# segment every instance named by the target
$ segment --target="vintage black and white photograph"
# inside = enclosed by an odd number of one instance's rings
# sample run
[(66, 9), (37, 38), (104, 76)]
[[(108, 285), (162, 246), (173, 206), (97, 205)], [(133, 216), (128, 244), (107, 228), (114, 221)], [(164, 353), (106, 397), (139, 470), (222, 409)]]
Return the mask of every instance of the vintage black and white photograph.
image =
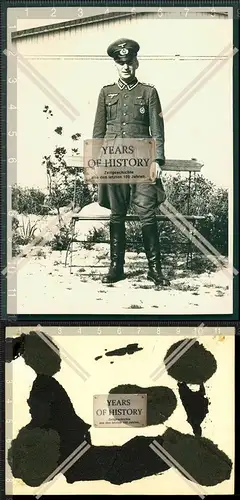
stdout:
[[(234, 374), (234, 328), (230, 327), (137, 327), (63, 327), (45, 326), (31, 327), (23, 325), (6, 329), (6, 486), (8, 495), (32, 495), (36, 498), (46, 495), (121, 494), (162, 495), (177, 494), (196, 495), (204, 499), (206, 495), (233, 494), (235, 459), (234, 452), (234, 399), (235, 395)], [(143, 395), (146, 403), (144, 416)]]
[[(8, 113), (9, 124), (16, 115), (16, 133), (10, 133), (8, 148), (16, 146), (10, 156), (18, 158), (8, 171), (9, 237), (8, 260), (16, 271), (8, 275), (8, 314), (167, 315), (224, 315), (233, 313), (233, 226), (233, 62), (236, 51), (233, 45), (232, 12), (230, 8), (180, 8), (78, 7), (29, 8), (8, 9), (8, 20), (13, 27), (9, 41), (9, 48), (8, 69), (10, 75), (16, 75), (16, 99), (13, 103), (12, 86), (9, 82)], [(107, 141), (111, 158), (104, 163), (120, 175), (116, 177), (87, 177), (86, 147), (100, 142)], [(133, 153), (133, 141), (145, 141), (154, 146), (148, 159)], [(148, 172), (143, 182), (138, 179), (139, 168)]]

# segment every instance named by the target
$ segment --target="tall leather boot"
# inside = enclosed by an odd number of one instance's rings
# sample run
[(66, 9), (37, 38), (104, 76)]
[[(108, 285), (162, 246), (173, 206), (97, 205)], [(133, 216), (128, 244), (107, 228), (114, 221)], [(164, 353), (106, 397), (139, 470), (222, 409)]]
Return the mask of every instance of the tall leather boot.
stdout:
[(164, 277), (161, 267), (160, 251), (158, 231), (157, 223), (152, 223), (154, 224), (143, 226), (142, 231), (144, 247), (146, 255), (148, 260), (149, 270), (147, 276), (149, 280), (153, 281), (156, 285), (167, 286), (170, 284), (170, 281)]
[(110, 267), (108, 273), (103, 277), (102, 282), (105, 283), (114, 283), (123, 279), (124, 279), (124, 261), (126, 240), (125, 235), (125, 222), (121, 223), (114, 223), (110, 222)]

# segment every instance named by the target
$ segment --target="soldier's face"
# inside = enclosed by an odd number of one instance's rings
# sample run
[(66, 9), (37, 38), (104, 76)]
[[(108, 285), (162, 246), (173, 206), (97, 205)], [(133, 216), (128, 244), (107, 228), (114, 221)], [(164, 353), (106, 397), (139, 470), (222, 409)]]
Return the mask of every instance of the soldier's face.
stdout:
[(133, 78), (135, 75), (136, 70), (138, 67), (138, 62), (136, 58), (133, 59), (133, 60), (126, 62), (119, 61), (115, 61), (115, 63), (118, 73), (119, 77), (124, 81), (126, 81)]

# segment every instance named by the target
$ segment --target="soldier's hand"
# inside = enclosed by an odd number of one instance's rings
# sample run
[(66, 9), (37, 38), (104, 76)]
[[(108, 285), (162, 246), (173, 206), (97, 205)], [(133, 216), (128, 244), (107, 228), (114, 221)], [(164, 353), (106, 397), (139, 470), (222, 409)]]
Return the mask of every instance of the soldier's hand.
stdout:
[(162, 171), (162, 170), (158, 163), (157, 162), (153, 162), (151, 165), (150, 170), (150, 178), (152, 181), (153, 182), (157, 179), (161, 177)]

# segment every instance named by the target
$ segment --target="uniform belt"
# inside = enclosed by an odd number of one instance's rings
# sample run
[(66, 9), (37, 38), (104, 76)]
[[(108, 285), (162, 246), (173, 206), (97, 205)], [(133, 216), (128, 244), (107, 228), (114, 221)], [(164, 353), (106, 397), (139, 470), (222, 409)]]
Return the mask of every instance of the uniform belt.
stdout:
[(129, 125), (128, 127), (121, 128), (121, 127), (120, 123), (119, 126), (113, 125), (107, 125), (106, 132), (107, 135), (108, 133), (115, 134), (122, 134), (122, 132), (126, 131), (128, 134), (134, 131), (135, 134), (140, 135), (149, 136), (149, 127), (147, 126), (137, 126), (135, 123), (134, 125), (130, 124)]

